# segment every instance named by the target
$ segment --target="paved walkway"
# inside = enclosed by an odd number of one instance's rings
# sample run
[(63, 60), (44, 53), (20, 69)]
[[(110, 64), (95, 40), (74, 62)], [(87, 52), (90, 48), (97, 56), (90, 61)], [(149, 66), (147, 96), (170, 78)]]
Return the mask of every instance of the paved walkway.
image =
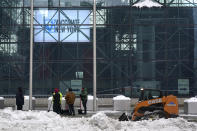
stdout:
[[(108, 108), (110, 107), (105, 108), (107, 107), (105, 107), (98, 108), (98, 111), (102, 111), (106, 113), (105, 114), (109, 117), (114, 119), (118, 119), (122, 114), (123, 113), (125, 113), (124, 111), (113, 111), (113, 108), (112, 107)], [(189, 121), (197, 122), (197, 113), (196, 115), (192, 115), (184, 114), (184, 109), (183, 107), (179, 107), (179, 116), (185, 118), (183, 119), (187, 119)], [(90, 117), (95, 114), (96, 114), (96, 112), (90, 111), (88, 111), (86, 115), (82, 114), (78, 114), (78, 108), (75, 108), (76, 115), (75, 116), (63, 115), (61, 116), (72, 117)], [(129, 111), (127, 112), (126, 113), (130, 114), (133, 109), (131, 109), (130, 113)]]

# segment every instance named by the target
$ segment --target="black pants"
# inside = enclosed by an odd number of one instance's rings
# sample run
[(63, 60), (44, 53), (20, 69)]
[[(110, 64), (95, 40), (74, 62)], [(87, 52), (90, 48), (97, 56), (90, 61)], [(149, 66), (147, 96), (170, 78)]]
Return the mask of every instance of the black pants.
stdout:
[(17, 110), (22, 110), (23, 105), (17, 105)]
[(69, 111), (70, 115), (75, 115), (74, 105), (72, 104), (68, 104), (69, 108)]
[(87, 104), (87, 100), (83, 100), (82, 103), (82, 104), (84, 108), (84, 114), (88, 113), (87, 112), (87, 106), (86, 106)]
[(54, 104), (53, 107), (53, 111), (57, 113), (58, 114), (62, 113), (61, 112), (61, 105), (59, 104)]

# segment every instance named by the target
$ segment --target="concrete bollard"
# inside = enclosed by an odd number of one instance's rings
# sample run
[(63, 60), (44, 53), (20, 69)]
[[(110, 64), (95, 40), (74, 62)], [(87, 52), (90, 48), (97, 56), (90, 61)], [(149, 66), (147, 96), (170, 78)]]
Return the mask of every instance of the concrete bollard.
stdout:
[(0, 109), (3, 109), (4, 107), (4, 97), (0, 97)]
[(122, 96), (124, 95), (118, 95), (120, 96), (113, 97), (113, 107), (114, 111), (130, 111), (131, 109), (131, 99), (128, 97)]
[(184, 113), (187, 114), (197, 114), (197, 109), (196, 111), (197, 107), (197, 97), (194, 97), (184, 100)]
[[(29, 111), (29, 96), (24, 96), (24, 101), (23, 110), (27, 111), (28, 109)], [(35, 110), (35, 101), (36, 101), (34, 96), (33, 98), (32, 96), (32, 110)]]

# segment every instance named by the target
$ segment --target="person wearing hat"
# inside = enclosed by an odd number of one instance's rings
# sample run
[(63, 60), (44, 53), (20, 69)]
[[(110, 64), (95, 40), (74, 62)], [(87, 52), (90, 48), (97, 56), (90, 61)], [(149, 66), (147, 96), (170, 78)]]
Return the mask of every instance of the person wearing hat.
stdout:
[(62, 113), (61, 112), (61, 104), (62, 98), (62, 94), (57, 87), (56, 89), (55, 87), (53, 94), (53, 100), (52, 98), (53, 102), (53, 111), (57, 113), (58, 114)]
[(65, 96), (66, 102), (68, 104), (69, 110), (69, 114), (71, 115), (75, 115), (74, 105), (75, 99), (75, 95), (73, 91), (72, 93), (72, 88), (69, 88), (69, 91), (67, 92)]
[(86, 88), (82, 88), (80, 96), (80, 98), (82, 102), (82, 104), (84, 108), (84, 114), (88, 113), (87, 112), (87, 105), (86, 107), (87, 101), (87, 97), (88, 93)]

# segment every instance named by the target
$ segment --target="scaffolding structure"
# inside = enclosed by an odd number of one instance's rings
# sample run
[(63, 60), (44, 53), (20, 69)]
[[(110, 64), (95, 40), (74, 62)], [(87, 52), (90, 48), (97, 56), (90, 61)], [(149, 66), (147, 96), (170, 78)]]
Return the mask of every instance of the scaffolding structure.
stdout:
[[(159, 88), (180, 96), (197, 94), (196, 81), (197, 68), (196, 57), (197, 15), (197, 2), (194, 0), (155, 0), (164, 6), (160, 8), (138, 8), (131, 6), (140, 0), (97, 0), (96, 22), (97, 24), (96, 30), (97, 38), (97, 94), (127, 94), (131, 95), (131, 88), (137, 87), (154, 88)], [(82, 87), (87, 87), (90, 94), (93, 92), (93, 61), (92, 63), (93, 54), (92, 50), (93, 46), (93, 25), (92, 0), (78, 0), (74, 1), (68, 0), (34, 0), (34, 36), (33, 77), (33, 95), (49, 95), (54, 88), (58, 87), (64, 91), (71, 86), (71, 80), (82, 80)], [(29, 0), (1, 0), (0, 3), (0, 81), (0, 95), (13, 95), (18, 86), (22, 86), (27, 94), (28, 93), (29, 73), (29, 69), (30, 13), (30, 4)], [(190, 81), (184, 90), (189, 90), (189, 94), (179, 94), (179, 81), (184, 80)], [(54, 29), (54, 32), (50, 31)]]

